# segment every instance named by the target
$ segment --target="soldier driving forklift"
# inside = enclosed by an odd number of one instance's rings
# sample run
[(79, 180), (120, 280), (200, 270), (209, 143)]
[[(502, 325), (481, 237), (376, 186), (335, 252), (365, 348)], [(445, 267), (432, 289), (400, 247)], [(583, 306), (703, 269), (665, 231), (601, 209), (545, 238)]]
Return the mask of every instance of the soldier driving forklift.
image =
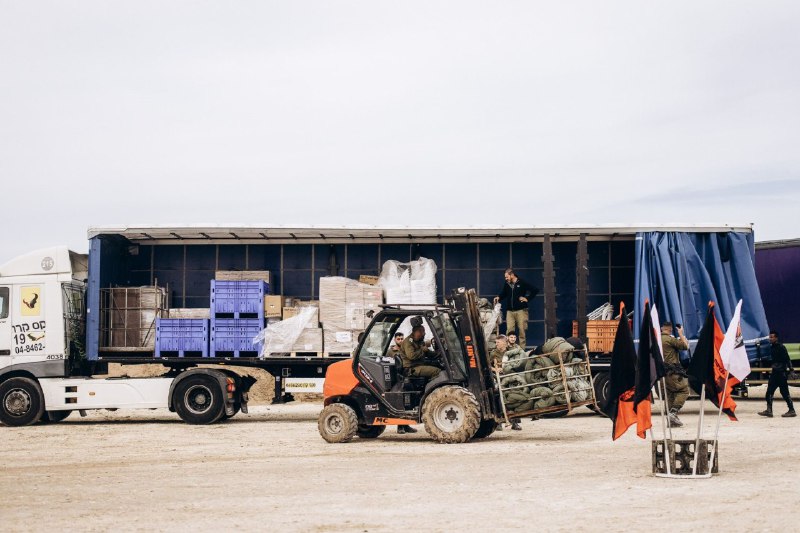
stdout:
[[(434, 440), (444, 443), (461, 443), (473, 438), (483, 438), (493, 433), (500, 423), (509, 421), (509, 415), (502, 402), (502, 391), (488, 358), (488, 348), (479, 316), (475, 291), (463, 289), (454, 291), (447, 305), (385, 305), (373, 318), (352, 359), (335, 363), (328, 367), (324, 385), (325, 405), (318, 422), (319, 433), (328, 442), (347, 442), (357, 435), (362, 438), (377, 438), (388, 425), (406, 425), (423, 423), (427, 432)], [(410, 324), (413, 332), (404, 341), (399, 355), (389, 358), (395, 331)], [(426, 328), (431, 334), (430, 345), (424, 341)], [(568, 410), (571, 406), (565, 405), (556, 409)]]

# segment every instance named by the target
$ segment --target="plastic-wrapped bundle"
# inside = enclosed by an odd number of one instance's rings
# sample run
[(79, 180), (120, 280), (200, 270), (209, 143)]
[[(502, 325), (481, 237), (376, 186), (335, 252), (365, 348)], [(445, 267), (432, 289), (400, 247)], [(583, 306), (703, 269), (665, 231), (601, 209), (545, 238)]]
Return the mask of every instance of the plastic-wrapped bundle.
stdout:
[(253, 343), (255, 346), (261, 344), (260, 357), (267, 357), (274, 353), (284, 353), (292, 351), (292, 348), (305, 329), (307, 324), (317, 311), (315, 307), (304, 307), (296, 316), (270, 325), (264, 329), (254, 338)]
[(510, 412), (519, 412), (529, 410), (534, 406), (534, 400), (529, 397), (529, 395), (515, 390), (504, 393), (504, 401), (506, 406), (506, 410)]
[(507, 374), (508, 373), (519, 372), (524, 370), (526, 362), (526, 353), (522, 348), (518, 347), (513, 349), (507, 350), (504, 356), (503, 369), (503, 373)]
[(546, 354), (550, 354), (550, 358), (554, 364), (559, 364), (559, 353), (562, 353), (561, 358), (564, 360), (572, 360), (572, 355), (565, 355), (565, 353), (573, 351), (574, 347), (563, 338), (561, 337), (554, 337), (547, 340), (542, 346), (542, 353)]
[(533, 408), (538, 409), (554, 406), (556, 402), (553, 392), (550, 388), (542, 386), (532, 388), (530, 395), (531, 399), (534, 400)]
[[(513, 375), (505, 377), (501, 377), (501, 387), (506, 388), (517, 387), (527, 385), (527, 382), (519, 375)], [(521, 388), (516, 390), (514, 391), (527, 392), (527, 388)]]
[(567, 381), (567, 386), (570, 391), (570, 396), (572, 402), (579, 402), (586, 401), (589, 397), (589, 391), (590, 385), (588, 381), (582, 378), (574, 378)]
[(378, 285), (383, 288), (386, 294), (386, 300), (388, 304), (437, 304), (436, 277), (437, 267), (433, 260), (421, 257), (417, 260), (405, 263), (393, 260), (385, 261), (379, 278)]
[(552, 363), (549, 358), (540, 356), (528, 359), (525, 366), (526, 376), (528, 383), (534, 383), (543, 382), (547, 380), (548, 367), (552, 366)]
[(564, 388), (563, 384), (559, 383), (552, 386), (552, 391), (554, 395), (555, 399), (555, 403), (560, 404), (567, 404), (567, 399)]

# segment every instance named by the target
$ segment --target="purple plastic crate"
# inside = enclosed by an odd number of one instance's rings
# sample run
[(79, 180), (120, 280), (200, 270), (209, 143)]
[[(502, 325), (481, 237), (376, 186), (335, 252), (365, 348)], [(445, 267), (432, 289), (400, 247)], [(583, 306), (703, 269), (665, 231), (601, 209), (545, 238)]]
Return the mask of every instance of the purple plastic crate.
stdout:
[(245, 281), (211, 280), (210, 308), (213, 317), (230, 318), (264, 318), (264, 296), (270, 293), (269, 285), (264, 281)]
[(155, 357), (170, 356), (186, 357), (191, 356), (209, 357), (209, 319), (168, 319), (156, 318)]
[(215, 318), (211, 320), (210, 350), (212, 357), (223, 357), (258, 356), (260, 349), (259, 345), (254, 345), (253, 340), (261, 331), (265, 325), (263, 319), (249, 319)]

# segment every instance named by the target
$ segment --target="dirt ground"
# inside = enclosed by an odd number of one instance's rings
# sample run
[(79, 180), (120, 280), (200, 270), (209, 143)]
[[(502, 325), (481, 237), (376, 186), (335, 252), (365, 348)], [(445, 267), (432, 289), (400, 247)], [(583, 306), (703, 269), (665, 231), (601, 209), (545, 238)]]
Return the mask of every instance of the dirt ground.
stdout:
[[(315, 426), (320, 403), (298, 402), (280, 406), (262, 405), (219, 425), (190, 427), (167, 410), (96, 412), (82, 418), (75, 414), (60, 424), (1, 429), (0, 483), (4, 488), (0, 506), (2, 530), (230, 530), (341, 531), (424, 530), (428, 531), (541, 529), (559, 531), (620, 530), (638, 527), (645, 531), (732, 530), (797, 531), (800, 493), (800, 419), (764, 419), (755, 414), (763, 408), (763, 399), (739, 400), (739, 422), (721, 421), (720, 474), (709, 480), (677, 480), (652, 477), (650, 443), (636, 438), (632, 430), (619, 441), (611, 443), (611, 422), (582, 409), (566, 418), (523, 422), (523, 431), (501, 431), (484, 440), (460, 445), (443, 445), (430, 441), (423, 429), (415, 435), (398, 435), (393, 427), (376, 440), (334, 445), (322, 441)], [(699, 404), (690, 400), (681, 416), (688, 425), (676, 436), (694, 438)], [(710, 431), (715, 419), (710, 402), (706, 414)], [(752, 396), (763, 396), (764, 387), (758, 387)], [(786, 407), (776, 400), (778, 413)]]

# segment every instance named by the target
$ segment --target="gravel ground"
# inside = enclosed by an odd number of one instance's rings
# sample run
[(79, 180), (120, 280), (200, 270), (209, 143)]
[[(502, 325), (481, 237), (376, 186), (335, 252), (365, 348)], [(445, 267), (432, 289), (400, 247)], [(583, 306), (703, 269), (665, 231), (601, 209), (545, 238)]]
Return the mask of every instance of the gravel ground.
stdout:
[[(652, 477), (650, 443), (636, 438), (632, 430), (617, 443), (610, 440), (611, 422), (582, 409), (566, 418), (523, 422), (523, 431), (501, 431), (484, 440), (460, 445), (441, 445), (430, 440), (423, 429), (415, 435), (398, 435), (393, 427), (376, 440), (334, 445), (322, 441), (315, 424), (322, 404), (307, 402), (253, 407), (250, 413), (213, 426), (189, 426), (165, 410), (97, 412), (82, 418), (76, 414), (59, 424), (0, 429), (4, 452), (0, 464), (0, 482), (5, 489), (0, 504), (2, 530), (212, 530), (367, 531), (423, 529), (427, 531), (544, 529), (549, 531), (620, 530), (639, 527), (647, 531), (729, 530), (796, 531), (800, 476), (800, 419), (764, 419), (755, 414), (763, 408), (763, 399), (739, 400), (740, 422), (721, 421), (720, 474), (709, 480), (675, 480)], [(690, 400), (681, 416), (688, 425), (677, 437), (694, 438), (699, 404)], [(708, 402), (707, 427), (712, 431), (715, 414)], [(753, 397), (763, 396), (764, 387), (753, 389)]]

